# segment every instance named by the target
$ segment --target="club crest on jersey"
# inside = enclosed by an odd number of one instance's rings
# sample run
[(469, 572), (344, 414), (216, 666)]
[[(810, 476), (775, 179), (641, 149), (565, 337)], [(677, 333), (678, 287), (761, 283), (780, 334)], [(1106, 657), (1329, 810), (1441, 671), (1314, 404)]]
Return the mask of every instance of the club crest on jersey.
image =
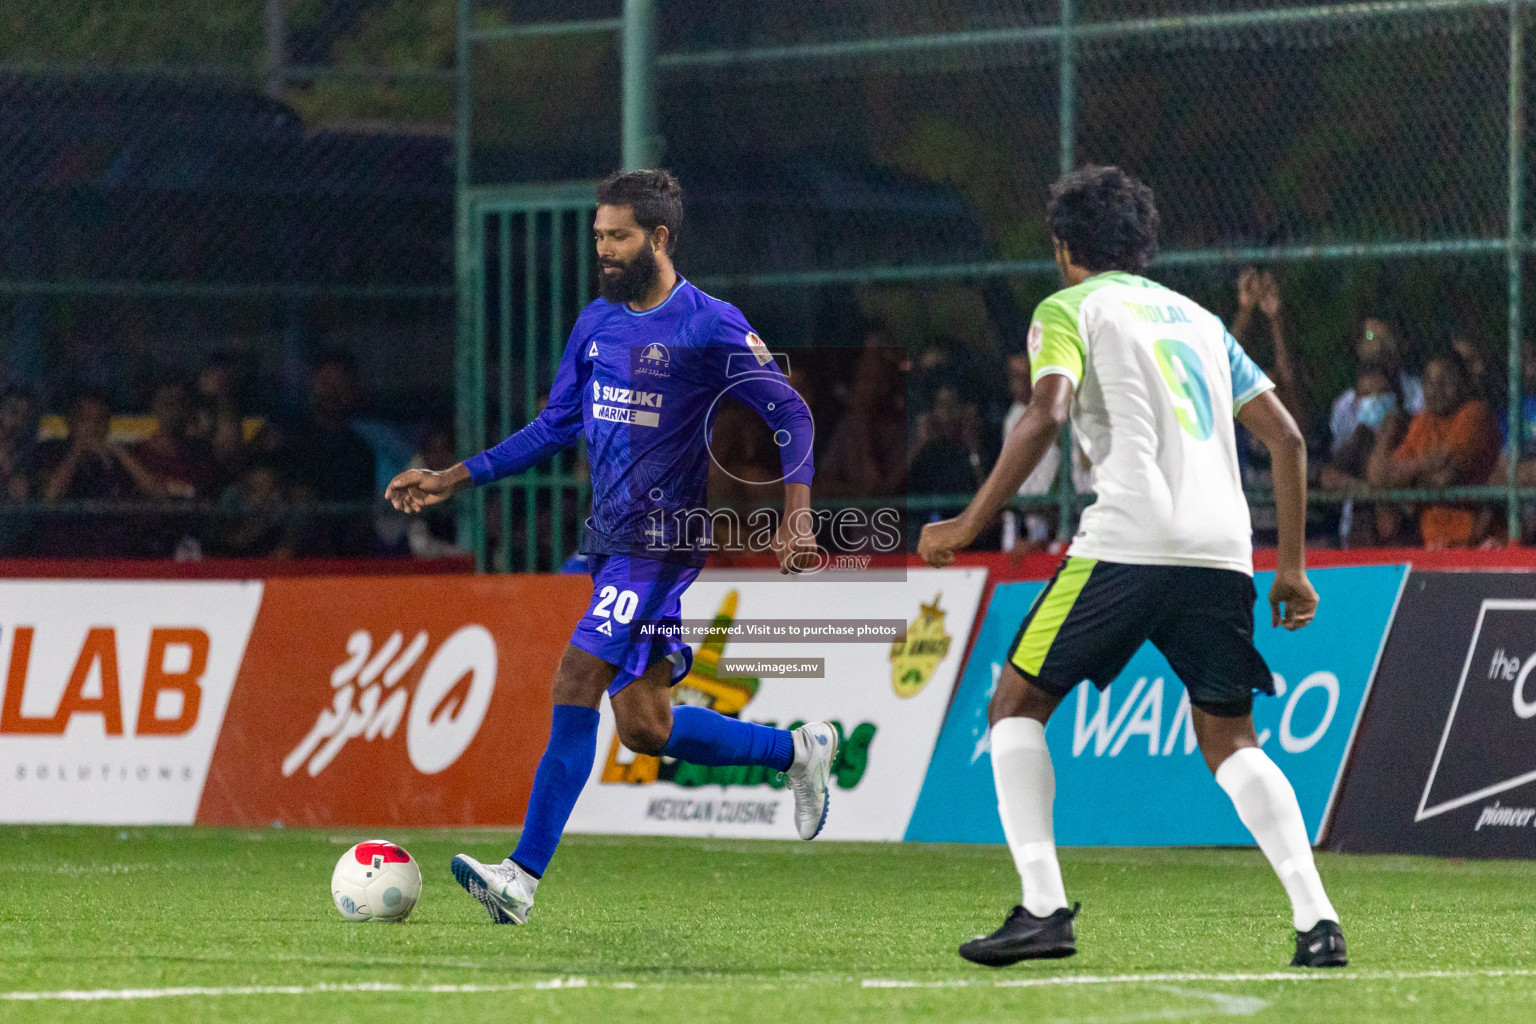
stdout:
[(665, 345), (657, 342), (651, 342), (641, 348), (636, 373), (645, 375), (661, 377), (670, 376), (670, 354)]
[(745, 336), (745, 341), (755, 356), (759, 365), (764, 365), (771, 361), (772, 357), (765, 344), (756, 332), (748, 332)]

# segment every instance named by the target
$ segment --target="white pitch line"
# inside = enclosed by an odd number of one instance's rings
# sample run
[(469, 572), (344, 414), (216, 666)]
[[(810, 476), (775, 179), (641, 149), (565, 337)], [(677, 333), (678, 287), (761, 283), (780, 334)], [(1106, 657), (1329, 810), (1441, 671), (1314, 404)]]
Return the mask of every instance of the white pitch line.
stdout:
[(1019, 988), (1058, 986), (1155, 984), (1173, 982), (1279, 982), (1411, 980), (1536, 977), (1535, 969), (1432, 970), (1412, 972), (1364, 972), (1330, 969), (1304, 972), (1224, 973), (1172, 973), (1105, 975), (1068, 975), (1022, 978), (984, 979), (963, 979), (928, 981), (893, 979), (864, 979), (860, 984), (865, 988), (937, 988), (970, 987)]
[[(531, 991), (600, 989), (619, 990), (727, 987), (734, 981), (729, 979), (717, 986), (692, 982), (594, 981), (580, 976), (498, 984), (406, 984), (381, 982), (323, 983), (310, 985), (194, 986), (147, 988), (0, 992), (0, 1001), (21, 1002), (63, 1001), (80, 1002), (149, 1000), (197, 997), (213, 998), (251, 996), (304, 996), (346, 994), (491, 994)], [(1236, 973), (1197, 972), (1102, 975), (1070, 975), (991, 979), (917, 980), (877, 978), (861, 979), (860, 986), (869, 989), (1018, 988), (1097, 985), (1152, 985), (1181, 982), (1263, 982), (1465, 980), (1477, 978), (1536, 978), (1536, 969), (1483, 969), (1479, 970), (1431, 970), (1411, 972), (1368, 972), (1344, 971)], [(777, 983), (770, 980), (745, 982), (744, 987), (760, 990), (803, 988), (808, 980), (801, 979)], [(819, 983), (830, 985), (846, 983), (844, 978), (828, 978)]]
[[(157, 988), (0, 992), (0, 1001), (118, 1001), (174, 998), (283, 995), (294, 996), (355, 993), (414, 994), (467, 994), (504, 993), (523, 990), (555, 990), (593, 987), (586, 978), (572, 977), (533, 982), (492, 985), (461, 984), (404, 984), (380, 982), (336, 983), (284, 986), (179, 987)], [(616, 982), (601, 986), (611, 988), (635, 988), (635, 983)]]

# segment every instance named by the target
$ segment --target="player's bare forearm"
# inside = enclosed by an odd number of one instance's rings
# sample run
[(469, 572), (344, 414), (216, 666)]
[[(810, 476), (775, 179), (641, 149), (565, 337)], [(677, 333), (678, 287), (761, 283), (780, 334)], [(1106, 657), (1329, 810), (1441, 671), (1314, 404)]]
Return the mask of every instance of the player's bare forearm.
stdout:
[(793, 482), (785, 482), (784, 511), (785, 520), (790, 521), (792, 517), (803, 516), (810, 511), (811, 495), (810, 487), (807, 483)]
[(1281, 571), (1302, 572), (1305, 566), (1304, 541), (1307, 492), (1307, 455), (1305, 441), (1293, 418), (1272, 390), (1248, 401), (1238, 413), (1237, 419), (1264, 444), (1271, 455), (1278, 526), (1278, 566)]
[(817, 552), (815, 522), (810, 506), (810, 485), (800, 482), (786, 482), (783, 519), (772, 541), (773, 548), (783, 573), (797, 573), (813, 568)]
[(1056, 441), (1062, 427), (1067, 419), (1074, 389), (1071, 381), (1061, 374), (1051, 374), (1041, 378), (1035, 386), (1032, 398), (1023, 415), (1005, 440), (997, 461), (960, 518), (973, 538), (1005, 507)]
[(397, 510), (410, 514), (419, 512), (428, 507), (448, 500), (457, 493), (474, 485), (468, 467), (462, 462), (446, 470), (409, 469), (397, 475), (386, 488), (385, 496)]
[(1299, 571), (1305, 568), (1305, 547), (1304, 543), (1307, 493), (1307, 451), (1299, 433), (1293, 438), (1287, 438), (1278, 446), (1270, 448), (1271, 452), (1278, 523), (1278, 565)]
[(1269, 624), (1293, 630), (1303, 628), (1317, 613), (1317, 592), (1307, 578), (1306, 547), (1307, 511), (1307, 445), (1290, 414), (1273, 391), (1267, 391), (1238, 410), (1237, 419), (1268, 447), (1275, 480), (1275, 512), (1280, 524), (1280, 548), (1275, 569), (1275, 583), (1269, 587)]

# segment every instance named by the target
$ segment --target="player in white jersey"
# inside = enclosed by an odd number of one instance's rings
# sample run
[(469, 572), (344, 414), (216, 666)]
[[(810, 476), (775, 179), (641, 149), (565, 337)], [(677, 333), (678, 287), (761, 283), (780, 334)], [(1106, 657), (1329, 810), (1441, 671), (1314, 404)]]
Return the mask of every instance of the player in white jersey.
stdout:
[(1106, 687), (1148, 639), (1164, 654), (1190, 694), (1195, 735), (1209, 767), (1280, 878), (1291, 903), (1298, 942), (1293, 966), (1343, 966), (1347, 961), (1338, 918), (1322, 886), (1294, 790), (1259, 746), (1251, 714), (1254, 691), (1274, 693), (1269, 669), (1254, 646), (1251, 529), (1234, 443), (1234, 417), (1263, 442), (1272, 454), (1279, 529), (1278, 570), (1269, 595), (1273, 624), (1295, 630), (1311, 622), (1319, 602), (1304, 569), (1306, 453), (1302, 436), (1267, 379), (1214, 316), (1191, 300), (1138, 275), (1156, 254), (1158, 218), (1151, 190), (1115, 167), (1084, 167), (1055, 183), (1046, 214), (1064, 287), (1039, 305), (1029, 335), (1034, 395), (985, 482), (962, 515), (924, 527), (918, 551), (930, 565), (944, 566), (1007, 504), (1069, 419), (1090, 461), (1096, 501), (1085, 512), (1064, 564), (1023, 621), (989, 704), (992, 766), (1004, 831), (1023, 884), (1023, 899), (997, 931), (963, 944), (962, 957), (992, 966), (1074, 954), (1075, 938), (1052, 833), (1054, 778), (1044, 726), (1067, 693), (1084, 679)]

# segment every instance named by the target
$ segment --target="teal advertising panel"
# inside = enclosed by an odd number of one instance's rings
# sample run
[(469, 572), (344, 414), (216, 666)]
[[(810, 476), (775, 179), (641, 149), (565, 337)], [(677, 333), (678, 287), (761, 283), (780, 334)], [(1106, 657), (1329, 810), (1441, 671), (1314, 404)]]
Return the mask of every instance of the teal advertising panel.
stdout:
[[(1081, 683), (1063, 701), (1046, 729), (1057, 782), (1055, 817), (1057, 843), (1069, 846), (1249, 845), (1252, 841), (1197, 749), (1187, 694), (1163, 657), (1148, 643), (1104, 692)], [(1318, 841), (1407, 571), (1407, 565), (1323, 569), (1309, 575), (1322, 600), (1314, 623), (1295, 633), (1271, 627), (1266, 595), (1274, 574), (1257, 573), (1256, 643), (1275, 677), (1276, 696), (1256, 695), (1254, 715), (1261, 745), (1293, 782), (1310, 835)], [(906, 840), (1004, 843), (992, 780), (986, 710), (1008, 648), (1043, 582), (997, 585), (943, 729), (905, 836)]]

